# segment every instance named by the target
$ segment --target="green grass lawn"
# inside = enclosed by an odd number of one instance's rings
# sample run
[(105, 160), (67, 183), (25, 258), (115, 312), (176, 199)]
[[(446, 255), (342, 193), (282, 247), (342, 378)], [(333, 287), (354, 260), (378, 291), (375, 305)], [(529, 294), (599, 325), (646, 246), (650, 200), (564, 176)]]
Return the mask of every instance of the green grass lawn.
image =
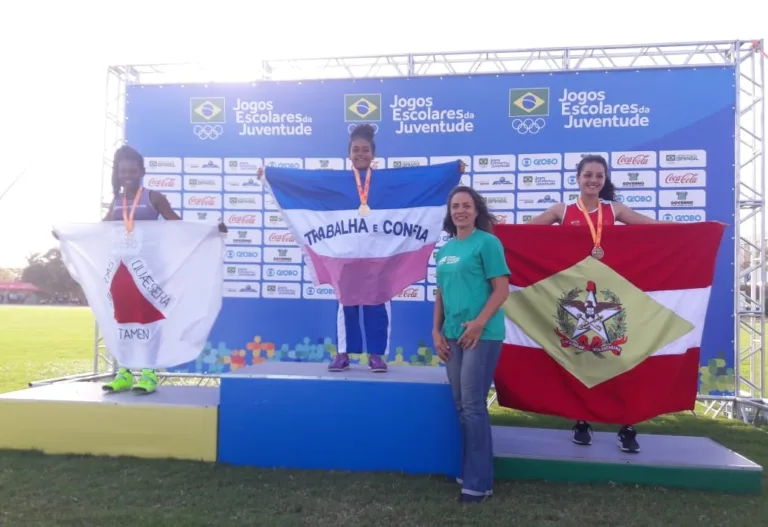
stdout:
[[(670, 526), (758, 526), (768, 524), (768, 489), (756, 496), (729, 496), (716, 493), (615, 485), (561, 484), (542, 482), (497, 482), (494, 498), (480, 507), (462, 508), (455, 503), (458, 487), (439, 478), (409, 477), (396, 474), (355, 474), (249, 469), (187, 462), (47, 456), (34, 453), (0, 452), (0, 526), (153, 526), (406, 525), (477, 526), (496, 525), (614, 525), (666, 527)], [(93, 322), (89, 309), (62, 307), (0, 308), (0, 392), (21, 389), (32, 380), (88, 371), (92, 368)], [(768, 433), (737, 422), (681, 414), (661, 417), (638, 426), (641, 433), (708, 436), (764, 466), (768, 466)], [(570, 422), (493, 407), (493, 421), (498, 425), (570, 428)], [(350, 438), (350, 448), (366, 448), (365, 438)], [(140, 426), (140, 423), (104, 423), (114, 427)], [(345, 448), (343, 438), (340, 445), (327, 445), (323, 448)], [(370, 442), (371, 455), (375, 455), (376, 443)], [(595, 427), (600, 430), (614, 431), (612, 427)]]
[(27, 388), (28, 382), (77, 373), (85, 373), (93, 370), (94, 320), (90, 308), (70, 307), (4, 306), (0, 305), (0, 393)]

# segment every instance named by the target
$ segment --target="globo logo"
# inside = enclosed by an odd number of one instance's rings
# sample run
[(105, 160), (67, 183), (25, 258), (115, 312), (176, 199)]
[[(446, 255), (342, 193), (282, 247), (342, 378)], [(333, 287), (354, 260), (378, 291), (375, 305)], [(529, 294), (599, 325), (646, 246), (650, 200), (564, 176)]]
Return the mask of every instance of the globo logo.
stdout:
[(651, 196), (643, 195), (632, 195), (626, 197), (626, 201), (630, 203), (647, 203), (652, 202), (652, 198)]
[(323, 295), (333, 295), (334, 293), (332, 289), (327, 287), (316, 288), (312, 286), (308, 286), (306, 290), (306, 296)]
[(267, 270), (267, 276), (271, 277), (278, 276), (297, 276), (299, 271), (294, 270), (290, 270), (282, 269), (276, 270), (271, 268)]
[(538, 158), (534, 159), (528, 158), (524, 158), (521, 164), (525, 167), (530, 167), (531, 165), (536, 166), (549, 166), (558, 164), (558, 160), (555, 158)]
[(234, 258), (257, 258), (260, 254), (256, 251), (241, 251), (227, 250), (227, 258), (231, 259)]
[(702, 215), (697, 214), (679, 214), (674, 216), (674, 220), (680, 222), (698, 222), (703, 221)]

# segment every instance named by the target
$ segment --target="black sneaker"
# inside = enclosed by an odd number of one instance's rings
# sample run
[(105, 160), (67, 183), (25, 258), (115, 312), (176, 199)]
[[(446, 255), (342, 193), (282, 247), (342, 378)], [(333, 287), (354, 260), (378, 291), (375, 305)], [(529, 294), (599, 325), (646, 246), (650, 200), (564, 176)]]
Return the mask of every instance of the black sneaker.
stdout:
[(637, 433), (633, 426), (623, 426), (618, 433), (617, 438), (619, 448), (624, 452), (633, 453), (637, 453), (640, 451), (640, 447), (636, 439)]
[(578, 421), (573, 428), (573, 442), (580, 445), (591, 445), (592, 441), (592, 430), (590, 425), (585, 421)]
[(487, 494), (479, 496), (466, 494), (462, 492), (459, 497), (459, 502), (463, 504), (474, 504), (481, 503), (487, 500), (491, 496)]

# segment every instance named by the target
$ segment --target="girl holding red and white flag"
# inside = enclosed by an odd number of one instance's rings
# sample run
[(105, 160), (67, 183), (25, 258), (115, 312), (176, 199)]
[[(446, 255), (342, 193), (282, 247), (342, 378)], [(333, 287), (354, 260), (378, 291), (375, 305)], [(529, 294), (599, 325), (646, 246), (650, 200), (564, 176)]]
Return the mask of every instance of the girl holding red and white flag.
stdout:
[[(626, 224), (641, 224), (664, 223), (640, 214), (616, 200), (615, 188), (610, 179), (607, 162), (601, 155), (589, 155), (582, 158), (577, 167), (577, 181), (580, 193), (576, 203), (572, 204), (558, 203), (528, 222), (529, 224), (548, 225), (555, 224), (589, 228), (594, 244), (592, 256), (598, 259), (602, 258), (603, 252), (600, 243), (604, 226), (611, 226), (619, 222)], [(623, 425), (618, 433), (617, 442), (622, 451), (633, 453), (639, 452), (639, 445), (636, 438), (637, 433), (632, 425)], [(573, 443), (589, 446), (592, 442), (592, 430), (590, 424), (582, 419), (573, 426)]]

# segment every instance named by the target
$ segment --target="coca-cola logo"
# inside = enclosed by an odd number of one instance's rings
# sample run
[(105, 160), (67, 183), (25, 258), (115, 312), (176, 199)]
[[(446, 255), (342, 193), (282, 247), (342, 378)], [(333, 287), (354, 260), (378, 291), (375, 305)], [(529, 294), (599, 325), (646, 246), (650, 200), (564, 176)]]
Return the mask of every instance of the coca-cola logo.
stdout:
[(216, 201), (214, 197), (210, 196), (198, 197), (200, 196), (192, 196), (188, 198), (188, 206), (195, 206), (212, 207), (216, 206)]
[(285, 233), (281, 234), (275, 233), (270, 233), (268, 240), (274, 243), (293, 243), (294, 239), (290, 233)]
[(634, 156), (625, 155), (621, 155), (617, 160), (617, 164), (623, 166), (645, 166), (650, 164), (650, 154), (638, 154)]
[(676, 173), (669, 173), (665, 178), (665, 182), (669, 184), (692, 185), (696, 184), (698, 181), (698, 174), (689, 172), (684, 174)]
[(149, 188), (175, 188), (175, 179), (170, 177), (164, 178), (150, 178), (147, 184)]
[(256, 216), (252, 214), (240, 215), (234, 215), (229, 216), (229, 223), (237, 225), (254, 225), (256, 222)]
[(418, 291), (416, 288), (410, 287), (402, 291), (395, 296), (398, 298), (417, 298), (418, 296)]

